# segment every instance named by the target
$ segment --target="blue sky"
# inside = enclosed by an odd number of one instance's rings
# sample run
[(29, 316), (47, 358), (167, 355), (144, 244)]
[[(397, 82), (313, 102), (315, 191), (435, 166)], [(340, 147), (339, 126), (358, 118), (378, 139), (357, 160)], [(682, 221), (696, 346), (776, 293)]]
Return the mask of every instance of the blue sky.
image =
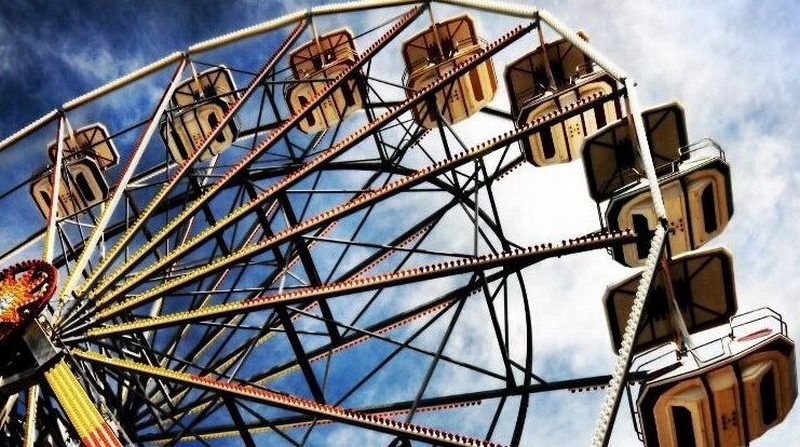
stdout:
[[(128, 1), (110, 3), (101, 1), (65, 2), (15, 1), (3, 1), (0, 7), (0, 72), (3, 80), (0, 90), (4, 112), (0, 122), (0, 135), (7, 135), (67, 100), (172, 52), (181, 50), (193, 43), (253, 23), (253, 17), (266, 15), (271, 8), (264, 2), (240, 2), (231, 4), (204, 0), (188, 2)], [(83, 61), (92, 61), (93, 65), (83, 65)]]
[[(741, 310), (767, 305), (783, 313), (795, 339), (800, 333), (800, 309), (793, 300), (800, 287), (798, 244), (795, 234), (800, 213), (800, 160), (795, 149), (800, 66), (798, 4), (790, 1), (725, 3), (721, 2), (591, 2), (570, 1), (540, 3), (572, 27), (586, 30), (595, 44), (640, 82), (642, 102), (651, 105), (679, 98), (686, 106), (691, 140), (711, 135), (723, 145), (732, 164), (736, 215), (724, 235), (712, 244), (729, 246), (734, 253)], [(212, 1), (176, 2), (34, 2), (5, 0), (0, 9), (0, 139), (70, 99), (174, 51), (178, 51), (193, 43), (306, 6), (304, 2)], [(611, 371), (610, 349), (597, 347), (596, 338), (605, 336), (605, 327), (591, 310), (599, 302), (603, 287), (630, 274), (629, 270), (603, 264), (587, 255), (557, 266), (550, 264), (527, 273), (538, 296), (536, 326), (539, 353), (565, 375)], [(513, 175), (505, 186), (505, 216), (520, 223), (509, 229), (517, 240), (532, 243), (592, 228), (591, 215), (538, 192), (553, 188), (583, 197), (582, 185), (575, 186), (581, 168), (575, 164), (542, 172), (529, 170)], [(554, 423), (546, 426), (531, 422), (531, 445), (586, 445), (589, 437), (564, 436), (564, 429), (574, 417), (591, 429), (597, 401), (590, 399), (584, 404), (549, 396), (540, 404), (552, 410)], [(757, 445), (787, 445), (799, 436), (800, 417), (796, 408), (783, 426), (769, 433)], [(534, 214), (529, 204), (537, 200), (550, 205), (552, 224), (531, 229), (526, 224)], [(499, 35), (505, 22), (480, 22), (489, 35)], [(479, 130), (461, 126), (466, 136), (481, 141)], [(563, 305), (577, 310), (565, 325)], [(444, 15), (456, 13), (453, 8), (436, 7)], [(636, 445), (620, 439), (618, 445)]]

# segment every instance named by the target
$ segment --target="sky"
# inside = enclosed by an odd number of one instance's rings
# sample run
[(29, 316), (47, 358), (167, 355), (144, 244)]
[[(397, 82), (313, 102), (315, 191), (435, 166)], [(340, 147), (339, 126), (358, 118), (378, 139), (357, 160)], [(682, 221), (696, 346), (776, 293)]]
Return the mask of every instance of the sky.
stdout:
[[(800, 288), (798, 243), (795, 234), (800, 213), (800, 158), (793, 150), (800, 92), (798, 47), (800, 5), (792, 1), (752, 2), (628, 2), (573, 1), (539, 3), (575, 29), (585, 29), (594, 44), (637, 80), (642, 104), (653, 105), (677, 99), (686, 106), (690, 140), (711, 136), (722, 145), (732, 166), (735, 214), (724, 234), (709, 245), (729, 247), (734, 255), (739, 306), (742, 311), (767, 305), (783, 314), (793, 338), (799, 335), (800, 311), (793, 298)], [(70, 99), (188, 45), (301, 8), (311, 2), (207, 1), (184, 2), (166, 1), (53, 3), (5, 0), (0, 5), (0, 139)], [(631, 271), (587, 255), (525, 271), (536, 297), (534, 328), (539, 361), (566, 376), (611, 371), (612, 353), (605, 345), (599, 350), (597, 340), (607, 338), (605, 324), (597, 318), (604, 286), (630, 275)], [(538, 170), (529, 166), (519, 170), (499, 187), (504, 193), (501, 208), (513, 239), (533, 243), (593, 229), (594, 209), (585, 211), (585, 187), (574, 180), (582, 176), (580, 163)], [(587, 445), (589, 437), (572, 435), (570, 424), (592, 429), (599, 400), (576, 401), (546, 397), (533, 400), (552, 414), (530, 421), (526, 445)], [(783, 425), (769, 432), (756, 445), (783, 446), (800, 437), (800, 412), (795, 408)], [(622, 417), (613, 445), (635, 445), (629, 425)], [(478, 21), (486, 35), (497, 36), (505, 30), (506, 21)], [(469, 140), (479, 141), (483, 131), (464, 124), (457, 128)], [(458, 12), (453, 8), (435, 7), (443, 16)], [(500, 94), (493, 105), (503, 108), (508, 100)], [(547, 209), (547, 222), (540, 224), (540, 209)], [(554, 189), (564, 196), (553, 197)]]

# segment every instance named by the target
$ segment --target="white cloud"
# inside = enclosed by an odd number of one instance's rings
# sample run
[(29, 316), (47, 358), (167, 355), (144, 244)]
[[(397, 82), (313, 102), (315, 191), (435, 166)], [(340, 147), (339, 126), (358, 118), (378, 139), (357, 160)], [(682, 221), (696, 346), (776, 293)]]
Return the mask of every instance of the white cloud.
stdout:
[(9, 42), (9, 33), (4, 22), (0, 22), (0, 73), (4, 74), (13, 68), (13, 60), (11, 56), (12, 52)]

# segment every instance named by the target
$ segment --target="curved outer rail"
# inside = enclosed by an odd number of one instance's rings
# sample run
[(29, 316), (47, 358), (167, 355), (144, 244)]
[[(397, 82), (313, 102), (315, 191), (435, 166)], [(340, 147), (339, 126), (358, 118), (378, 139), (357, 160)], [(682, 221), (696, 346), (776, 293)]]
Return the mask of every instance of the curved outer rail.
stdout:
[[(582, 50), (590, 54), (597, 63), (620, 80), (626, 77), (621, 70), (616, 69), (614, 65), (550, 14), (531, 6), (476, 0), (433, 0), (429, 1), (393, 0), (364, 0), (318, 6), (298, 11), (191, 45), (184, 52), (175, 52), (150, 64), (64, 103), (59, 109), (69, 111), (119, 89), (192, 55), (201, 53), (275, 30), (311, 17), (414, 4), (437, 3), (446, 4), (522, 18), (536, 19), (540, 18)], [(49, 112), (0, 142), (0, 152), (47, 124), (59, 115), (57, 109)]]

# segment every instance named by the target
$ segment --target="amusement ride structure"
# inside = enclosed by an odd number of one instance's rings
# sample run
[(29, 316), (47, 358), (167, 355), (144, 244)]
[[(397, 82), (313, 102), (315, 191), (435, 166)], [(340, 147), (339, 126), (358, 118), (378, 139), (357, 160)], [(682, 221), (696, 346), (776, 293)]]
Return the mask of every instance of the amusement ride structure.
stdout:
[[(530, 399), (535, 393), (578, 391), (604, 393), (591, 445), (608, 446), (620, 405), (629, 405), (635, 432), (646, 446), (745, 446), (785, 419), (797, 395), (794, 347), (781, 316), (770, 309), (738, 311), (732, 256), (725, 248), (700, 248), (723, 231), (734, 213), (730, 171), (724, 151), (713, 139), (689, 140), (684, 106), (677, 102), (642, 108), (633, 79), (592, 45), (586, 33), (573, 31), (548, 12), (530, 7), (474, 0), (420, 1), (366, 0), (313, 7), (193, 45), (66, 103), (0, 142), (0, 158), (9, 187), (0, 193), (4, 209), (15, 209), (1, 225), (18, 229), (2, 246), (0, 281), (0, 446), (228, 445), (429, 445), (462, 446), (539, 445), (527, 435)], [(629, 266), (632, 277), (609, 286), (602, 302), (617, 362), (608, 374), (547, 381), (534, 365), (532, 289), (522, 272), (538, 263), (592, 251), (608, 252), (605, 262)], [(598, 221), (593, 231), (553, 241), (512, 240), (500, 210), (498, 187), (509, 175), (531, 175), (568, 163), (581, 164)], [(480, 32), (494, 19), (518, 24), (485, 40)], [(479, 144), (467, 144), (461, 122), (478, 124)], [(125, 114), (109, 98), (127, 94)], [(450, 349), (455, 344), (481, 346), (478, 351)]]

